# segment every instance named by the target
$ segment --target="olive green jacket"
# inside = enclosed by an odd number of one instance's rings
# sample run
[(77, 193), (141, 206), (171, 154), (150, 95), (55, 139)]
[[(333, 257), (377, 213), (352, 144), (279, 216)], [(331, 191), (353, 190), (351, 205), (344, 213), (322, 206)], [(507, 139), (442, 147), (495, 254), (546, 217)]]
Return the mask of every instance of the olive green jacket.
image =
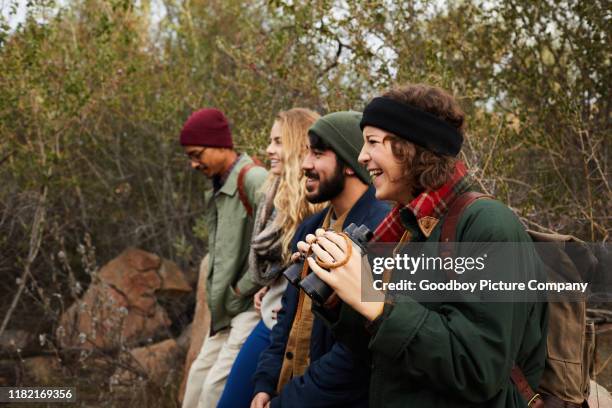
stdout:
[[(525, 407), (526, 403), (511, 382), (510, 371), (515, 361), (521, 367), (531, 386), (535, 389), (544, 370), (546, 349), (547, 309), (546, 303), (447, 302), (419, 303), (407, 297), (393, 303), (386, 303), (382, 316), (371, 324), (344, 303), (340, 310), (331, 313), (322, 309), (315, 311), (327, 320), (337, 337), (352, 349), (358, 356), (371, 364), (370, 407)], [(529, 237), (515, 215), (502, 203), (492, 200), (478, 200), (465, 210), (457, 226), (457, 242), (530, 242)], [(526, 245), (524, 253), (514, 259), (505, 259), (512, 267), (522, 265), (534, 275), (526, 278), (545, 279), (541, 263), (532, 245)], [(414, 219), (401, 219), (405, 227), (416, 235), (416, 241), (438, 242), (444, 219), (440, 220), (427, 239)], [(431, 280), (444, 281), (448, 278), (443, 273)]]
[[(243, 154), (232, 170), (222, 187), (215, 193), (212, 189), (205, 192), (205, 216), (208, 233), (209, 256), (207, 286), (207, 300), (211, 315), (211, 334), (229, 326), (232, 317), (248, 309), (252, 303), (252, 295), (261, 287), (252, 281), (248, 272), (248, 256), (253, 226), (253, 217), (248, 215), (239, 197), (237, 181), (241, 168), (252, 162), (251, 158)], [(262, 196), (260, 190), (268, 172), (262, 167), (257, 166), (248, 170), (243, 180), (244, 188), (254, 212)], [(237, 288), (241, 295), (237, 294), (233, 287)]]

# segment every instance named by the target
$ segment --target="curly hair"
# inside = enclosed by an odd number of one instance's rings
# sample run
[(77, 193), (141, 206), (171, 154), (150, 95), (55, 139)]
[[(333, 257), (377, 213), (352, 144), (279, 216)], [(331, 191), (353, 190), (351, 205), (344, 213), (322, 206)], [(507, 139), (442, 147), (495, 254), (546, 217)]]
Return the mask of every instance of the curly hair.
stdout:
[[(393, 155), (404, 165), (404, 176), (407, 177), (412, 187), (412, 193), (413, 197), (424, 191), (437, 189), (443, 185), (452, 175), (456, 160), (454, 157), (438, 154), (389, 133), (386, 139), (390, 142)], [(438, 87), (422, 84), (408, 84), (391, 89), (384, 93), (383, 96), (412, 106), (416, 108), (432, 114), (456, 128), (464, 138), (465, 115), (459, 104), (453, 96)]]
[(279, 112), (274, 121), (280, 125), (283, 164), (281, 176), (269, 175), (267, 182), (263, 184), (264, 189), (271, 185), (276, 177), (280, 178), (279, 185), (274, 198), (274, 204), (277, 214), (274, 222), (281, 227), (282, 233), (283, 262), (288, 263), (291, 255), (291, 241), (300, 223), (307, 217), (323, 209), (323, 204), (311, 204), (306, 199), (305, 178), (301, 168), (301, 164), (307, 152), (308, 129), (320, 116), (317, 112), (304, 108), (295, 108)]

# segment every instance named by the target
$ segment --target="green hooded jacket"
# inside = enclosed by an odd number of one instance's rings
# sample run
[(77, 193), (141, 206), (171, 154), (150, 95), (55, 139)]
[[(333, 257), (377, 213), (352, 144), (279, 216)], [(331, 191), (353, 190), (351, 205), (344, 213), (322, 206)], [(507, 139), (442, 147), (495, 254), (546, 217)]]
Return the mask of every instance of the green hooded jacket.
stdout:
[[(239, 197), (237, 181), (241, 169), (246, 165), (253, 162), (251, 158), (242, 154), (220, 190), (214, 193), (212, 189), (205, 192), (205, 217), (208, 233), (209, 257), (207, 283), (207, 300), (211, 315), (211, 334), (229, 326), (232, 317), (248, 309), (252, 303), (252, 295), (261, 287), (250, 279), (248, 272), (248, 256), (253, 226), (253, 217), (248, 215)], [(257, 166), (250, 169), (243, 178), (244, 188), (254, 212), (262, 196), (260, 189), (267, 176), (267, 171), (262, 167)], [(233, 287), (237, 288), (241, 295), (237, 294)]]
[[(386, 303), (382, 315), (371, 324), (344, 303), (338, 312), (321, 309), (314, 310), (329, 323), (335, 335), (355, 353), (371, 365), (370, 407), (479, 407), (498, 408), (527, 407), (526, 403), (511, 381), (510, 371), (516, 361), (534, 390), (543, 372), (545, 363), (547, 322), (547, 303), (454, 302), (420, 303), (405, 298), (395, 303)], [(502, 203), (492, 200), (478, 200), (465, 210), (457, 226), (457, 242), (530, 242), (531, 240), (515, 215)], [(543, 279), (541, 264), (534, 247), (527, 245), (518, 259), (507, 259), (508, 266), (527, 265), (537, 279)], [(416, 241), (438, 242), (444, 218), (440, 220), (429, 237), (425, 238), (415, 219), (401, 219), (404, 226), (416, 235)], [(439, 281), (446, 279), (443, 275)]]

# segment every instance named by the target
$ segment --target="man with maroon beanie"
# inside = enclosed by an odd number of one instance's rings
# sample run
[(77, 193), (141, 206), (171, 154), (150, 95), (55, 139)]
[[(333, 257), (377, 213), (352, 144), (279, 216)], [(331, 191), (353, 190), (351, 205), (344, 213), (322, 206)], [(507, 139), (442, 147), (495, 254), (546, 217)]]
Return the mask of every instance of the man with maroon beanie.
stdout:
[(253, 215), (260, 197), (259, 191), (268, 173), (263, 167), (255, 166), (251, 158), (234, 150), (231, 134), (227, 120), (222, 112), (214, 108), (206, 108), (194, 112), (185, 123), (180, 135), (180, 142), (191, 163), (192, 168), (201, 172), (212, 181), (213, 189), (205, 192), (205, 216), (208, 233), (209, 256), (208, 269), (199, 273), (207, 273), (206, 292), (211, 318), (210, 330), (197, 357), (194, 361), (189, 371), (182, 408), (215, 408), (232, 365), (240, 348), (260, 318), (252, 305), (252, 295), (260, 288), (247, 273), (249, 248), (253, 225)]

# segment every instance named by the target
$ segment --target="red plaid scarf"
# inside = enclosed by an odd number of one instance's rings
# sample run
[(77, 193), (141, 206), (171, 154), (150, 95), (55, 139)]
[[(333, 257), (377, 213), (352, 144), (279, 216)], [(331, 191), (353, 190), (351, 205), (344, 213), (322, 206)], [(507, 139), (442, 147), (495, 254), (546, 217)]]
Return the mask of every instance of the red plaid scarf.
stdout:
[(448, 206), (454, 199), (458, 195), (466, 191), (470, 184), (466, 176), (467, 170), (463, 162), (458, 161), (455, 166), (454, 174), (449, 181), (437, 190), (433, 191), (426, 191), (420, 194), (408, 204), (404, 207), (396, 206), (385, 218), (379, 225), (375, 231), (374, 236), (370, 242), (399, 242), (406, 228), (401, 224), (401, 212), (406, 211), (411, 211), (418, 220), (426, 216), (431, 216), (439, 219), (447, 212)]

